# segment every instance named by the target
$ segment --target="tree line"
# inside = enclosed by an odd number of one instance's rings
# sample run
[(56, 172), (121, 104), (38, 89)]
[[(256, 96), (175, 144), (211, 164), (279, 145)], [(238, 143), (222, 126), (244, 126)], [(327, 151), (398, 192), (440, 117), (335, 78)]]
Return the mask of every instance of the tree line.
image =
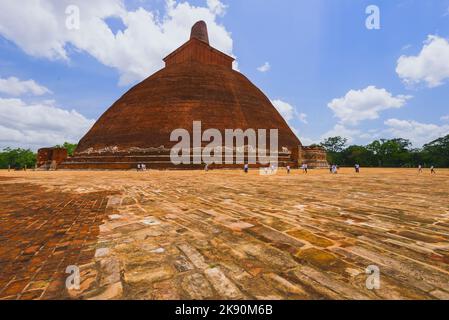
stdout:
[(438, 167), (449, 167), (449, 134), (426, 144), (421, 148), (413, 148), (412, 144), (409, 140), (400, 138), (392, 139), (384, 139), (376, 140), (365, 146), (357, 145), (353, 145), (347, 146), (347, 139), (338, 136), (325, 139), (320, 145), (327, 151), (328, 161), (331, 164), (335, 164), (341, 166), (353, 166), (356, 164), (367, 167), (417, 167), (420, 165), (427, 167), (433, 166)]
[[(0, 169), (6, 169), (11, 168), (11, 169), (34, 168), (37, 161), (37, 154), (29, 149), (15, 148), (17, 149), (8, 148), (4, 148), (0, 153)], [(77, 145), (66, 142), (61, 145), (56, 145), (55, 147), (67, 149), (69, 156), (72, 156), (77, 146)]]

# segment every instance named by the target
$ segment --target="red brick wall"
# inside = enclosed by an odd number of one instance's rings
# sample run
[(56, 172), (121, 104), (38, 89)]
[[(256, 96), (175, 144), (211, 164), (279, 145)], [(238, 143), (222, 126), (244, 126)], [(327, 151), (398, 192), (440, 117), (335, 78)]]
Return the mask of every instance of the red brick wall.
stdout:
[(39, 167), (49, 162), (55, 161), (57, 165), (58, 165), (68, 157), (68, 154), (66, 149), (62, 148), (43, 148), (38, 150), (37, 162), (37, 166)]
[(166, 66), (177, 64), (189, 61), (195, 61), (200, 62), (206, 64), (211, 64), (224, 66), (232, 69), (233, 58), (224, 54), (205, 43), (201, 41), (196, 39), (192, 39), (184, 45), (164, 59)]

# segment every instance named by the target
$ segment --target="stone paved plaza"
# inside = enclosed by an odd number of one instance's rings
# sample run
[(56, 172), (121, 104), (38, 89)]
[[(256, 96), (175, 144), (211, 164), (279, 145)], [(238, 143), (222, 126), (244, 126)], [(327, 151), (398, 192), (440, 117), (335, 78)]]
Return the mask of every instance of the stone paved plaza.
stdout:
[[(357, 176), (352, 169), (344, 169), (336, 176), (325, 170), (304, 175), (297, 170), (288, 176), (284, 171), (274, 176), (261, 176), (254, 170), (247, 175), (239, 171), (202, 171), (94, 172), (14, 172), (0, 171), (0, 299), (449, 299), (449, 171), (439, 170), (436, 176), (407, 169), (365, 169)], [(380, 290), (366, 289), (366, 267), (374, 265), (380, 268)], [(81, 283), (79, 289), (66, 290), (67, 266), (79, 266)]]

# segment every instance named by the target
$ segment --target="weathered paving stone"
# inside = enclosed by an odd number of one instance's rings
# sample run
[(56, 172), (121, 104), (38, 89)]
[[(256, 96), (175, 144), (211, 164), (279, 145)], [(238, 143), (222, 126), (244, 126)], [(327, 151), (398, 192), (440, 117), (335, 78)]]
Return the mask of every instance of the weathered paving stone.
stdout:
[(121, 204), (122, 200), (120, 197), (109, 197), (107, 204), (108, 209), (109, 208), (119, 206)]
[(162, 223), (159, 220), (153, 217), (144, 217), (146, 218), (142, 220), (141, 223), (147, 226), (152, 226), (159, 225)]
[(119, 282), (121, 278), (121, 270), (120, 261), (115, 257), (109, 257), (100, 261), (100, 272), (101, 270), (100, 285), (102, 286), (107, 285), (113, 283)]
[(194, 269), (193, 265), (183, 256), (177, 256), (174, 262), (174, 266), (178, 272), (186, 272)]
[(429, 289), (433, 287), (449, 291), (448, 274), (436, 269), (431, 266), (427, 266), (413, 261), (402, 261), (398, 258), (393, 258), (388, 255), (383, 255), (374, 251), (367, 250), (361, 247), (352, 247), (347, 249), (350, 252), (372, 261), (380, 266), (386, 266), (395, 270), (398, 272), (403, 274), (413, 281), (420, 282), (424, 284)]
[(294, 273), (300, 281), (302, 281), (306, 284), (315, 288), (320, 291), (326, 295), (330, 298), (335, 298), (339, 297), (347, 299), (365, 300), (370, 298), (368, 295), (355, 289), (349, 285), (340, 281), (333, 279), (324, 273), (313, 269), (308, 267), (300, 267), (299, 269), (294, 271)]
[(203, 275), (198, 273), (196, 273), (185, 276), (182, 281), (182, 288), (187, 294), (190, 299), (197, 300), (210, 299), (214, 297), (214, 293), (209, 283)]
[(289, 269), (297, 266), (297, 264), (294, 260), (289, 254), (277, 249), (271, 247), (267, 247), (260, 245), (249, 245), (243, 245), (236, 248), (244, 252), (247, 256), (255, 258), (263, 264), (270, 268), (276, 269), (280, 271), (285, 269)]
[[(281, 172), (275, 176), (259, 176), (255, 170), (244, 176), (240, 171), (180, 172), (165, 172), (151, 171), (147, 176), (134, 172), (32, 172), (20, 173), (0, 171), (0, 225), (2, 240), (0, 248), (0, 299), (179, 299), (228, 299), (232, 297), (257, 299), (447, 299), (449, 270), (449, 201), (449, 171), (439, 170), (437, 176), (417, 175), (416, 170), (398, 169), (365, 169), (358, 177), (350, 169), (342, 169), (338, 177), (315, 169), (308, 176)], [(80, 266), (81, 286), (79, 292), (68, 292), (65, 287), (67, 265)], [(365, 288), (367, 265), (377, 265), (381, 272), (381, 289), (372, 291)]]
[(333, 245), (334, 243), (331, 241), (325, 238), (318, 236), (317, 236), (312, 233), (305, 230), (303, 230), (299, 229), (299, 230), (288, 231), (287, 233), (292, 236), (300, 240), (303, 240), (308, 242), (311, 244), (316, 246), (325, 248)]
[(292, 294), (298, 296), (302, 298), (308, 298), (309, 296), (306, 291), (303, 287), (297, 284), (292, 283), (286, 279), (274, 273), (263, 274), (264, 279), (271, 283), (279, 290), (285, 292), (283, 293)]
[(277, 243), (288, 244), (295, 247), (300, 248), (305, 244), (292, 237), (286, 235), (278, 231), (262, 226), (255, 226), (257, 227), (250, 228), (245, 231), (259, 239), (266, 242), (271, 243)]
[[(93, 260), (95, 252), (89, 249), (92, 239), (95, 243), (100, 232), (99, 226), (107, 215), (106, 207), (108, 192), (86, 192), (81, 194), (62, 192), (48, 192), (48, 188), (22, 182), (21, 184), (0, 184), (0, 206), (2, 210), (0, 217), (0, 227), (4, 241), (2, 243), (0, 253), (0, 262), (5, 265), (1, 267), (0, 290), (0, 298), (11, 294), (22, 299), (57, 299), (66, 297), (65, 284), (65, 268), (70, 265), (82, 265)], [(23, 278), (29, 280), (10, 282), (14, 278), (18, 279)], [(55, 273), (59, 274), (58, 279), (54, 278)]]
[(324, 250), (313, 248), (309, 248), (307, 249), (300, 250), (296, 253), (295, 258), (302, 264), (309, 264), (314, 266), (323, 270), (336, 271), (340, 271), (344, 270), (347, 266), (347, 264), (334, 254), (331, 253)]
[(106, 287), (104, 291), (100, 294), (89, 298), (89, 300), (110, 300), (119, 299), (122, 297), (123, 291), (123, 287), (121, 281), (116, 283), (111, 284), (107, 287)]
[(172, 281), (166, 280), (168, 281), (157, 282), (159, 283), (154, 284), (152, 294), (152, 299), (157, 300), (179, 300), (180, 298), (179, 293), (178, 295), (176, 284), (175, 285)]
[(204, 269), (208, 268), (208, 264), (206, 263), (204, 258), (196, 249), (191, 246), (187, 244), (182, 244), (177, 247), (190, 259), (190, 260), (196, 268), (204, 270)]
[(219, 267), (216, 267), (205, 270), (205, 274), (206, 276), (220, 296), (229, 299), (241, 299), (245, 297), (243, 295), (234, 283), (228, 279), (225, 275), (220, 269)]
[(109, 254), (110, 250), (109, 248), (100, 248), (96, 250), (95, 254), (95, 258), (101, 258), (107, 256)]
[(174, 275), (174, 271), (171, 267), (167, 266), (163, 266), (158, 268), (152, 269), (138, 268), (125, 272), (124, 277), (124, 281), (129, 284), (133, 284), (141, 282), (146, 282), (150, 283), (164, 280), (169, 279)]
[(449, 300), (449, 292), (445, 292), (441, 290), (435, 290), (429, 293), (434, 297), (438, 299), (445, 300)]

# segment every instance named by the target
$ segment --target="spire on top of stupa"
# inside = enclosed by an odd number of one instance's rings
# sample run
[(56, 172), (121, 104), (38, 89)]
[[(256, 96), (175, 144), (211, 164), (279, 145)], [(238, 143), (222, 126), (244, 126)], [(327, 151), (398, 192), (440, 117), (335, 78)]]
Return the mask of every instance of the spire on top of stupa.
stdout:
[(191, 34), (190, 39), (196, 38), (197, 39), (209, 44), (209, 39), (208, 35), (207, 24), (203, 21), (197, 21), (199, 22), (195, 23), (191, 30)]

